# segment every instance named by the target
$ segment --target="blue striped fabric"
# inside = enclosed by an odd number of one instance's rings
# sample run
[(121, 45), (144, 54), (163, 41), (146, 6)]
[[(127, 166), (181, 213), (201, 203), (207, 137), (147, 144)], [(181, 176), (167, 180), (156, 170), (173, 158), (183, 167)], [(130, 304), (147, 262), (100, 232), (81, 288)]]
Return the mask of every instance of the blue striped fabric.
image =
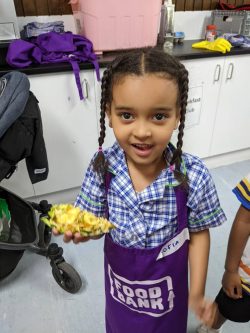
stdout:
[(250, 173), (249, 175), (241, 180), (233, 190), (238, 199), (245, 208), (250, 209)]
[[(242, 286), (245, 291), (249, 296), (250, 294), (250, 238), (249, 238), (246, 245), (242, 255), (240, 264), (239, 269), (239, 273), (241, 277)], [(245, 208), (250, 209), (250, 173), (249, 175), (242, 179), (236, 186), (233, 190), (233, 191), (240, 202)]]
[[(104, 153), (109, 162), (109, 167), (113, 175), (108, 194), (109, 220), (117, 227), (111, 231), (111, 235), (114, 241), (121, 245), (128, 247), (147, 248), (155, 247), (170, 238), (175, 234), (177, 227), (177, 220), (176, 222), (177, 210), (174, 189), (178, 184), (174, 177), (173, 172), (168, 168), (164, 169), (154, 182), (140, 193), (135, 192), (129, 175), (123, 150), (116, 142), (112, 147), (105, 150)], [(186, 170), (188, 176), (189, 182), (188, 205), (189, 209), (189, 231), (194, 232), (221, 225), (226, 219), (223, 211), (221, 208), (215, 187), (209, 172), (201, 160), (198, 158), (188, 154), (183, 154), (183, 170)], [(105, 210), (106, 200), (104, 182), (93, 170), (90, 164), (85, 176), (80, 192), (74, 204), (99, 216), (105, 216)], [(172, 151), (171, 144), (166, 148), (166, 156), (171, 157)]]

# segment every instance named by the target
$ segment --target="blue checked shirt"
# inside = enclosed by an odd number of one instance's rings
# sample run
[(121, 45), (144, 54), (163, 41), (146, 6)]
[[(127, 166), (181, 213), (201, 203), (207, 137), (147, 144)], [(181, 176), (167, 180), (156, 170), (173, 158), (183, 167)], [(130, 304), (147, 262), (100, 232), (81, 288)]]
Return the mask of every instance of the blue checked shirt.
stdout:
[[(177, 229), (177, 210), (174, 186), (178, 185), (173, 173), (169, 168), (164, 169), (153, 183), (140, 192), (135, 192), (129, 175), (124, 153), (116, 141), (112, 147), (104, 150), (105, 155), (109, 162), (109, 169), (113, 175), (109, 189), (107, 198), (106, 200), (104, 181), (94, 172), (91, 163), (87, 171), (79, 194), (76, 200), (75, 205), (96, 215), (105, 217), (105, 206), (108, 199), (109, 216), (109, 220), (117, 227), (111, 231), (113, 241), (123, 246), (138, 248), (151, 248), (161, 244), (171, 238), (175, 233)], [(188, 179), (188, 199), (187, 204), (189, 208), (188, 226), (190, 232), (195, 232), (221, 225), (226, 219), (223, 210), (221, 209), (214, 183), (208, 170), (200, 159), (188, 154), (183, 154), (183, 170), (187, 173)], [(166, 155), (169, 156), (173, 153), (170, 144), (166, 150)]]

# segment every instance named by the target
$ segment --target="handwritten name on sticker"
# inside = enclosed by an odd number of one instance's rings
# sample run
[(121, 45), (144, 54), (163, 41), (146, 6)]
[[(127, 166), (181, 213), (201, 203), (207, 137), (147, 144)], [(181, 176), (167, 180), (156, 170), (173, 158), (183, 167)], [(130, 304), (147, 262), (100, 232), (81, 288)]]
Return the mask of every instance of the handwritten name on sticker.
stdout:
[(157, 259), (158, 260), (171, 254), (179, 250), (186, 240), (189, 240), (189, 232), (188, 228), (184, 228), (178, 235), (173, 238), (162, 247), (158, 256)]

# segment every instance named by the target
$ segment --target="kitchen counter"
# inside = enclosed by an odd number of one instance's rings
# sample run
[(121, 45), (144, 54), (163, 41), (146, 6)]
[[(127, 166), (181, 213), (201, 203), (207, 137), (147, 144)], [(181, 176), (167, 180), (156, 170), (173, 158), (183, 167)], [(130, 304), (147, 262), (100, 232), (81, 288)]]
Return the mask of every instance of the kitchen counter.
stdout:
[[(186, 40), (181, 44), (175, 45), (173, 49), (172, 54), (181, 60), (195, 59), (217, 57), (231, 56), (233, 55), (250, 54), (250, 48), (232, 48), (231, 51), (224, 54), (219, 52), (202, 49), (196, 49), (192, 48), (192, 44), (200, 40)], [(36, 74), (41, 74), (57, 72), (63, 72), (72, 71), (71, 65), (67, 63), (61, 63), (59, 64), (33, 65), (23, 69), (17, 69), (29, 75)], [(7, 43), (2, 43), (4, 44), (0, 44), (0, 61), (3, 65), (0, 66), (0, 76), (5, 74), (10, 71), (15, 69), (7, 65), (5, 61), (5, 57), (7, 53)], [(126, 50), (118, 51), (106, 52), (98, 57), (100, 67), (106, 67), (109, 62), (113, 60), (116, 56), (122, 52), (126, 52)], [(85, 62), (80, 64), (80, 69), (93, 69), (93, 64)]]

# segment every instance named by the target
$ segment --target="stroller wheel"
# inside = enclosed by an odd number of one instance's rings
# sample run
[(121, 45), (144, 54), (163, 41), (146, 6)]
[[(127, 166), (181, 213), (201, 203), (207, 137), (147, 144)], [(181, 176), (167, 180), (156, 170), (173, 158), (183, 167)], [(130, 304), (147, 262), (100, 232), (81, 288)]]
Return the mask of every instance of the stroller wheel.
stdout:
[(73, 294), (77, 292), (81, 288), (82, 284), (81, 278), (80, 277), (76, 270), (69, 264), (65, 262), (60, 262), (56, 267), (52, 267), (52, 274), (56, 281), (60, 286), (62, 288), (68, 292)]
[(51, 240), (51, 228), (48, 227), (45, 223), (41, 222), (40, 221), (38, 225), (38, 229), (39, 239), (38, 246), (42, 248), (46, 248), (49, 244)]

